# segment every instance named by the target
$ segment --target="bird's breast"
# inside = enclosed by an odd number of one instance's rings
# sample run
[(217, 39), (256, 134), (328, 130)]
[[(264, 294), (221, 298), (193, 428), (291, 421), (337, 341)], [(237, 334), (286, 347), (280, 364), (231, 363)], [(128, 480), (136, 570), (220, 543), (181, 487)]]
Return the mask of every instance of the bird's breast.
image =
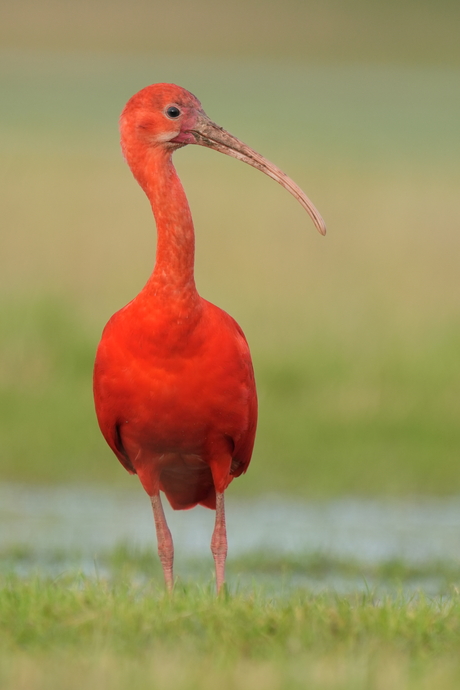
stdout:
[(199, 318), (165, 318), (164, 313), (156, 314), (124, 310), (115, 315), (106, 328), (97, 353), (95, 372), (96, 405), (98, 416), (109, 415), (116, 420), (123, 437), (133, 439), (157, 452), (176, 452), (199, 455), (209, 435), (217, 432), (231, 438), (243, 432), (248, 424), (248, 407), (251, 396), (255, 395), (254, 382), (248, 347), (240, 329), (226, 313), (205, 301)]

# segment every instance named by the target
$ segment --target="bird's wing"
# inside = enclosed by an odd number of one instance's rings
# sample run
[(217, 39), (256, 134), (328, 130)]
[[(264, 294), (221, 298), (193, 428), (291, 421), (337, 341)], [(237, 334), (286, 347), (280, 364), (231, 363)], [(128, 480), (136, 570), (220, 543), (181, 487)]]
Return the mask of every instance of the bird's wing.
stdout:
[(108, 423), (103, 419), (99, 418), (99, 425), (102, 433), (106, 441), (120, 462), (129, 473), (136, 474), (136, 471), (123, 445), (120, 430), (120, 422), (114, 422)]
[(239, 325), (230, 315), (226, 314), (227, 318), (231, 321), (234, 331), (237, 336), (236, 340), (238, 347), (241, 360), (245, 364), (246, 372), (247, 400), (248, 404), (247, 417), (248, 423), (246, 428), (238, 439), (233, 439), (234, 443), (234, 453), (232, 458), (231, 475), (237, 477), (246, 472), (250, 462), (253, 450), (256, 432), (258, 413), (258, 405), (255, 378), (249, 347), (243, 331)]

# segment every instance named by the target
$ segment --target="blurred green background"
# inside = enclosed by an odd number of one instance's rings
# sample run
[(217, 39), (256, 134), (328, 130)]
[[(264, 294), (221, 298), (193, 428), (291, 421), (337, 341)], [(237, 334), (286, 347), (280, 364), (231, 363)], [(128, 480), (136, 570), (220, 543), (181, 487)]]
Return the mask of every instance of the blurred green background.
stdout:
[(251, 168), (197, 146), (178, 151), (175, 161), (190, 201), (197, 231), (197, 283), (202, 295), (229, 311), (243, 326), (252, 349), (260, 396), (260, 425), (253, 462), (247, 476), (232, 484), (232, 494), (293, 493), (307, 496), (448, 494), (460, 492), (460, 295), (459, 290), (460, 224), (460, 4), (453, 0), (283, 0), (221, 2), (70, 0), (0, 2), (0, 205), (1, 209), (0, 252), (0, 479), (4, 481), (132, 483), (100, 437), (92, 406), (91, 381), (93, 354), (105, 321), (140, 290), (154, 265), (155, 231), (148, 202), (132, 178), (119, 151), (117, 121), (125, 101), (140, 88), (156, 81), (176, 82), (196, 94), (210, 117), (279, 165), (307, 192), (328, 222), (328, 237), (319, 237), (305, 213), (285, 191)]

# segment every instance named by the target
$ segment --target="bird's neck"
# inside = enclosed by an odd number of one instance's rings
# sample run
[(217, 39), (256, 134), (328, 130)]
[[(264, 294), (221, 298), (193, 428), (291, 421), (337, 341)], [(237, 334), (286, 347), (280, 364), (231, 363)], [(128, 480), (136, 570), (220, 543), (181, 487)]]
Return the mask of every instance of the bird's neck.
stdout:
[(141, 169), (133, 172), (150, 200), (157, 227), (157, 245), (155, 266), (152, 274), (145, 287), (146, 291), (169, 300), (197, 297), (194, 275), (194, 259), (195, 239), (193, 223), (189, 206), (184, 190), (171, 160), (171, 152), (156, 148), (148, 154)]

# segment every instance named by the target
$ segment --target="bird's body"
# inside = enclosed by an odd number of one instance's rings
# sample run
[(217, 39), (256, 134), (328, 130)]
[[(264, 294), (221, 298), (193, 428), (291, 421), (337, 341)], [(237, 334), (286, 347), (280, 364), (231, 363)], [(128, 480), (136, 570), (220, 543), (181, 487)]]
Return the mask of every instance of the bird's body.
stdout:
[(97, 352), (94, 373), (94, 397), (99, 425), (107, 442), (125, 468), (138, 476), (152, 503), (160, 556), (168, 589), (172, 588), (173, 543), (160, 502), (160, 490), (164, 492), (174, 509), (187, 509), (199, 504), (216, 509), (216, 522), (211, 545), (216, 564), (216, 577), (218, 591), (224, 580), (224, 567), (227, 548), (223, 494), (232, 479), (246, 471), (251, 458), (257, 423), (257, 399), (253, 370), (248, 345), (240, 327), (228, 314), (199, 296), (194, 282), (194, 228), (186, 197), (171, 160), (173, 151), (188, 143), (197, 143), (232, 155), (264, 171), (289, 189), (309, 211), (321, 232), (321, 218), (307, 198), (281, 171), (209, 120), (192, 94), (174, 85), (158, 84), (142, 90), (129, 101), (121, 117), (122, 148), (133, 173), (149, 198), (157, 225), (157, 251), (154, 271), (140, 294), (111, 318), (104, 330)]
[(161, 489), (174, 509), (190, 508), (199, 503), (215, 509), (215, 489), (223, 493), (233, 477), (245, 471), (249, 463), (255, 436), (257, 416), (257, 399), (249, 349), (241, 329), (229, 315), (197, 295), (191, 304), (168, 302), (166, 313), (161, 298), (150, 296), (146, 290), (114, 316), (107, 325), (98, 352), (96, 364), (96, 393), (101, 411), (99, 419), (103, 435), (127, 470), (136, 472), (149, 496)]

